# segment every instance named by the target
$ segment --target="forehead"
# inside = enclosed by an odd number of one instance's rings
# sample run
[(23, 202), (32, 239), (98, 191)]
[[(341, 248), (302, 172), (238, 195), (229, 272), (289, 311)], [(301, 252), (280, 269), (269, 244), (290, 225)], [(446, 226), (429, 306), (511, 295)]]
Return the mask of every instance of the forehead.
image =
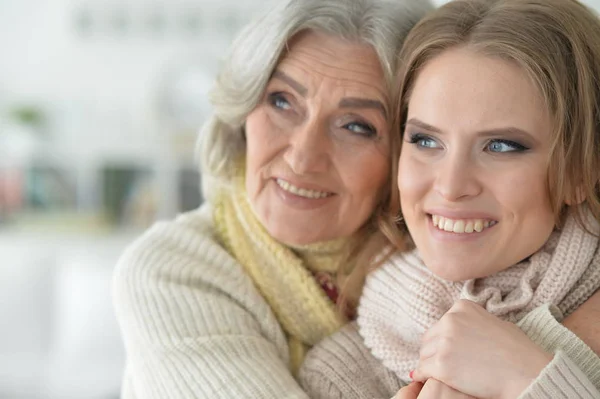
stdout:
[(321, 80), (325, 79), (337, 86), (365, 86), (377, 91), (382, 95), (386, 95), (384, 76), (380, 62), (374, 49), (370, 45), (347, 40), (324, 33), (312, 31), (305, 31), (294, 37), (289, 43), (285, 54), (280, 61), (277, 68), (293, 73), (295, 77), (308, 79), (312, 78)]
[(419, 72), (409, 100), (409, 114), (442, 129), (451, 128), (463, 131), (470, 131), (512, 126), (525, 130), (533, 134), (547, 135), (550, 127), (550, 121), (547, 109), (539, 92), (525, 72), (517, 64), (498, 58), (478, 54), (463, 48), (448, 50), (429, 61)]

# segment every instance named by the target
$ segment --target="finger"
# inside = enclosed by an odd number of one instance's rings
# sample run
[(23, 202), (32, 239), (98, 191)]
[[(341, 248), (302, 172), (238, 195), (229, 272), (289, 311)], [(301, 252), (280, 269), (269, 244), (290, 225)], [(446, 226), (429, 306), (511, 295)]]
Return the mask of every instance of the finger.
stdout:
[(444, 316), (439, 320), (424, 333), (420, 340), (421, 344), (427, 343), (428, 342), (434, 340), (443, 335), (446, 330), (451, 322), (446, 316)]
[(402, 388), (392, 399), (416, 399), (421, 391), (423, 384), (419, 382), (413, 382), (408, 385)]
[(435, 324), (425, 332), (421, 338), (420, 342), (421, 344), (422, 345), (429, 342), (433, 340), (437, 337), (439, 336), (441, 328), (440, 326), (440, 322), (439, 321)]
[(449, 314), (456, 313), (468, 313), (484, 311), (487, 313), (487, 310), (481, 305), (477, 303), (467, 299), (461, 299), (456, 301), (450, 309), (446, 314), (451, 313)]
[(422, 370), (423, 365), (438, 354), (438, 346), (439, 340), (432, 341), (428, 341), (422, 345), (419, 351), (419, 362), (417, 368), (410, 375), (411, 379), (415, 381), (424, 381), (423, 377), (424, 378), (431, 376), (424, 376), (416, 372), (419, 370), (423, 371)]
[(446, 368), (442, 365), (437, 356), (431, 356), (431, 357), (420, 359), (418, 366), (411, 374), (413, 381), (424, 382), (430, 379), (434, 379), (449, 385), (453, 385), (451, 383), (450, 377), (447, 373)]
[(461, 320), (464, 319), (464, 312), (453, 307), (447, 312), (430, 328), (424, 333), (421, 339), (422, 344), (429, 341), (433, 340), (441, 336), (448, 335), (449, 332), (455, 331), (456, 327), (461, 324)]
[(429, 379), (424, 385), (417, 399), (468, 399), (473, 398), (435, 379)]

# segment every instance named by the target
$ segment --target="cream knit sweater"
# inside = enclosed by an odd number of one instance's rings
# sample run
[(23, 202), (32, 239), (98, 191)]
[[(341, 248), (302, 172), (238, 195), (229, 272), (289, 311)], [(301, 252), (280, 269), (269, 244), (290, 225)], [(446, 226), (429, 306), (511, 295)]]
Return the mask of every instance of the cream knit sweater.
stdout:
[[(569, 393), (574, 384), (584, 397), (597, 397), (595, 387), (600, 387), (600, 359), (576, 337), (558, 323), (556, 319), (573, 312), (600, 287), (600, 243), (597, 235), (600, 230), (600, 225), (590, 214), (587, 225), (594, 235), (581, 228), (573, 216), (569, 216), (561, 230), (554, 232), (543, 247), (529, 258), (510, 268), (488, 277), (464, 282), (448, 282), (434, 275), (421, 261), (416, 251), (394, 255), (387, 263), (368, 276), (358, 310), (358, 323), (361, 339), (352, 336), (354, 330), (340, 333), (315, 349), (304, 367), (302, 379), (312, 397), (338, 397), (333, 392), (342, 392), (341, 397), (373, 397), (371, 382), (380, 379), (389, 382), (389, 376), (380, 370), (369, 380), (369, 370), (377, 370), (377, 362), (367, 361), (365, 350), (401, 379), (406, 379), (410, 371), (418, 365), (421, 336), (432, 326), (462, 297), (480, 304), (490, 313), (504, 320), (518, 323), (533, 341), (555, 354), (554, 361), (527, 393), (533, 396), (554, 385), (551, 397), (579, 397)], [(344, 369), (331, 381), (315, 375), (319, 367), (335, 370), (335, 358), (343, 358), (356, 370)], [(398, 385), (391, 385), (391, 391), (384, 391), (384, 397), (398, 389)], [(359, 368), (366, 363), (371, 365), (366, 369)], [(570, 373), (572, 378), (565, 377), (564, 370)], [(584, 394), (593, 391), (592, 396)]]
[(242, 268), (215, 240), (211, 209), (206, 205), (199, 210), (181, 216), (174, 221), (158, 223), (128, 248), (117, 265), (113, 287), (117, 316), (123, 333), (127, 356), (127, 367), (122, 395), (123, 399), (266, 398), (308, 398), (289, 371), (289, 352), (286, 338), (273, 312)]
[[(351, 323), (313, 348), (306, 359), (300, 371), (300, 382), (312, 399), (388, 399), (394, 396), (397, 391), (409, 382), (399, 378), (372, 355), (358, 332), (357, 323)], [(517, 324), (531, 339), (547, 351), (554, 354), (554, 359), (518, 399), (600, 399), (600, 358), (581, 340), (558, 321), (563, 317), (556, 306), (543, 305), (530, 313)]]

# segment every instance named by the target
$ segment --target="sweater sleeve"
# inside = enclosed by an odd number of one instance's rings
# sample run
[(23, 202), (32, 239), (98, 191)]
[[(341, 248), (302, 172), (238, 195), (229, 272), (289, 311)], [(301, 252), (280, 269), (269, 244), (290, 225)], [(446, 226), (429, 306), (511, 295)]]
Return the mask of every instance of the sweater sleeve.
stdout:
[(212, 221), (208, 207), (183, 215), (174, 221), (158, 223), (127, 249), (117, 264), (113, 282), (113, 293), (117, 317), (121, 328), (127, 355), (127, 367), (122, 393), (123, 399), (254, 398), (308, 398), (290, 373), (286, 338), (273, 313), (241, 267), (215, 240), (212, 233)]
[(301, 368), (299, 376), (300, 383), (312, 399), (387, 399), (395, 395), (400, 388), (405, 384), (390, 370), (371, 354), (359, 333), (356, 321), (345, 326), (340, 330), (322, 341), (309, 352)]
[[(391, 398), (406, 383), (383, 365), (368, 349), (358, 331), (356, 323), (351, 323), (321, 342), (310, 351), (300, 371), (300, 382), (312, 399), (335, 399), (339, 398), (360, 399)], [(569, 399), (600, 399), (598, 389), (600, 382), (600, 358), (581, 340), (556, 320), (562, 318), (557, 307), (545, 305), (533, 310), (519, 322), (519, 327), (535, 342), (547, 351), (555, 355), (553, 360), (518, 399)]]
[(521, 395), (518, 399), (540, 399), (545, 398), (568, 399), (600, 399), (600, 358), (580, 339), (557, 320), (562, 318), (557, 306), (545, 305), (534, 310), (519, 322), (519, 326), (529, 337), (546, 351), (554, 354), (554, 358), (542, 371), (538, 377)]

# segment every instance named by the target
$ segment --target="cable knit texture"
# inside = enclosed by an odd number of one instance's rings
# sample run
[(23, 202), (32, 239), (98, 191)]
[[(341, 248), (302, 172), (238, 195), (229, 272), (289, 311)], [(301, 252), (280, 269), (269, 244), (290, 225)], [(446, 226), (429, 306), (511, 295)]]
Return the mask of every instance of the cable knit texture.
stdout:
[(283, 245), (271, 237), (258, 220), (252, 210), (245, 189), (244, 176), (238, 176), (232, 189), (223, 192), (216, 202), (215, 211), (215, 220), (219, 237), (227, 249), (241, 264), (272, 308), (288, 337), (292, 372), (296, 372), (309, 348), (344, 325), (346, 321), (313, 276), (312, 272), (326, 272), (335, 273), (342, 257), (347, 240), (343, 239), (291, 248)]
[[(216, 234), (213, 217), (214, 209), (207, 202), (201, 209), (181, 215), (172, 221), (158, 222), (127, 248), (116, 266), (113, 283), (114, 303), (127, 354), (127, 363), (121, 398), (126, 399), (254, 398), (275, 399), (309, 399), (290, 372), (290, 350), (287, 337), (276, 315), (245, 269), (221, 244)], [(320, 246), (300, 250), (297, 254), (310, 253), (311, 264), (318, 263)], [(296, 294), (292, 286), (281, 292), (281, 302)], [(318, 301), (323, 300), (323, 294), (315, 286)], [(317, 284), (307, 279), (304, 284)], [(325, 251), (325, 259), (332, 256)]]
[[(416, 252), (396, 255), (390, 262), (374, 272), (368, 277), (358, 311), (358, 325), (366, 344), (376, 357), (399, 376), (405, 378), (418, 364), (420, 341), (423, 334), (446, 313), (457, 300), (463, 298), (476, 302), (501, 319), (517, 322), (534, 309), (544, 304), (554, 304), (566, 315), (571, 313), (600, 287), (600, 255), (597, 237), (587, 232), (578, 225), (574, 217), (568, 217), (562, 231), (553, 233), (544, 247), (525, 261), (489, 277), (461, 282), (450, 282), (442, 280), (427, 269)], [(600, 229), (597, 222), (590, 215), (587, 220), (592, 232), (598, 234)]]

